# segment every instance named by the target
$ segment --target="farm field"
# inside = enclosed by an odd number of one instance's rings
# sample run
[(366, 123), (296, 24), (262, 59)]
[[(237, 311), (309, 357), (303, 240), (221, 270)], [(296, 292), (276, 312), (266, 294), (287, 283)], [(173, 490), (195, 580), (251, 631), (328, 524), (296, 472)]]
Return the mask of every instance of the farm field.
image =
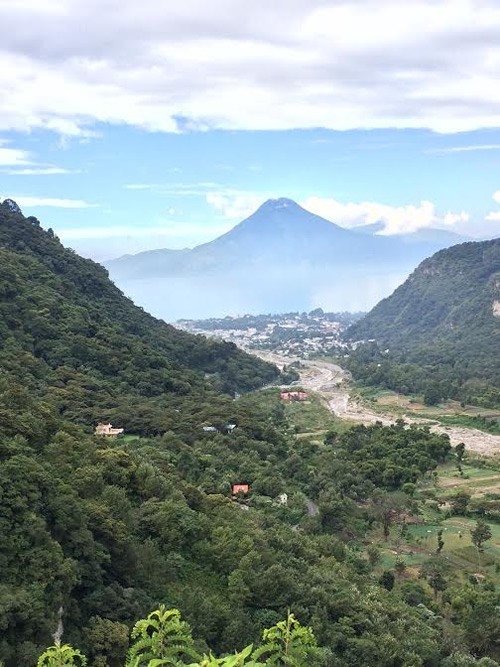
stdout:
[(458, 401), (449, 400), (434, 406), (424, 405), (420, 397), (403, 395), (390, 390), (386, 390), (373, 387), (358, 387), (355, 392), (362, 400), (367, 402), (373, 410), (382, 414), (388, 412), (437, 422), (445, 426), (462, 426), (480, 429), (493, 433), (500, 433), (500, 411), (471, 405), (462, 406)]
[(485, 544), (483, 553), (479, 553), (472, 542), (470, 531), (475, 527), (478, 516), (451, 516), (449, 500), (460, 491), (469, 494), (471, 504), (482, 499), (500, 497), (500, 470), (496, 470), (493, 463), (490, 467), (473, 463), (463, 465), (463, 476), (459, 475), (456, 465), (448, 464), (441, 466), (437, 471), (437, 476), (430, 479), (417, 491), (415, 497), (421, 508), (419, 524), (409, 525), (402, 529), (401, 525), (392, 527), (388, 541), (384, 542), (381, 530), (377, 529), (372, 535), (372, 543), (377, 545), (381, 552), (380, 569), (391, 569), (399, 559), (404, 562), (409, 576), (417, 572), (416, 568), (437, 553), (438, 531), (442, 529), (443, 548), (440, 555), (455, 571), (462, 570), (465, 577), (470, 574), (491, 579), (496, 585), (500, 587), (500, 524), (488, 520), (492, 536)]

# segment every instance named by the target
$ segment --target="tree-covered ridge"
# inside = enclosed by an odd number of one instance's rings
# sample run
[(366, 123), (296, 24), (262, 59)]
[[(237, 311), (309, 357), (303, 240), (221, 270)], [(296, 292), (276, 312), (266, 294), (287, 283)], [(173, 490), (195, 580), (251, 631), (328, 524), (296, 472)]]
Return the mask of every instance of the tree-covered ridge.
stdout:
[(354, 375), (368, 383), (381, 384), (404, 393), (411, 392), (435, 394), (439, 399), (449, 397), (491, 405), (500, 401), (500, 239), (490, 241), (462, 244), (439, 252), (423, 262), (409, 278), (389, 297), (380, 302), (369, 314), (350, 328), (346, 334), (352, 340), (375, 340), (375, 344), (360, 346), (352, 356), (348, 364)]
[[(1, 435), (0, 516), (2, 534), (10, 536), (1, 546), (0, 656), (8, 667), (33, 664), (57, 626), (61, 607), (65, 641), (81, 649), (96, 666), (122, 667), (128, 647), (128, 632), (135, 619), (160, 603), (179, 608), (192, 626), (201, 650), (227, 654), (257, 639), (263, 628), (279, 621), (291, 608), (302, 623), (311, 624), (319, 642), (337, 657), (330, 664), (351, 667), (370, 661), (386, 667), (407, 663), (412, 652), (424, 657), (423, 664), (438, 665), (443, 655), (438, 629), (396, 595), (379, 586), (362, 555), (346, 543), (359, 539), (372, 524), (391, 520), (392, 512), (407, 502), (388, 493), (411, 484), (448, 455), (448, 439), (400, 424), (393, 427), (359, 427), (341, 436), (331, 435), (322, 447), (293, 440), (277, 399), (261, 393), (239, 400), (242, 422), (232, 435), (218, 434), (191, 439), (172, 433), (154, 439), (110, 442), (87, 437), (76, 427), (55, 417), (47, 407), (20, 394), (13, 408), (20, 425), (31, 424), (36, 435), (30, 439), (4, 431)], [(231, 483), (244, 480), (251, 485), (251, 509), (231, 501)], [(282, 491), (289, 494), (288, 506), (282, 507), (272, 501)], [(390, 660), (381, 646), (386, 640), (392, 643)], [(311, 515), (307, 498), (318, 507)]]
[[(109, 280), (105, 269), (63, 247), (51, 231), (44, 232), (35, 218), (25, 218), (9, 199), (0, 206), (0, 365), (2, 371), (56, 404), (61, 414), (86, 423), (92, 423), (101, 418), (110, 419), (113, 409), (117, 418), (130, 413), (133, 405), (140, 412), (144, 399), (155, 397), (159, 411), (167, 407), (166, 395), (175, 399), (208, 390), (228, 392), (247, 391), (277, 378), (277, 368), (243, 353), (231, 344), (212, 341), (200, 336), (190, 335), (150, 316), (124, 296)], [(158, 431), (167, 430), (167, 424), (158, 424)], [(147, 409), (152, 410), (155, 401), (149, 401)]]

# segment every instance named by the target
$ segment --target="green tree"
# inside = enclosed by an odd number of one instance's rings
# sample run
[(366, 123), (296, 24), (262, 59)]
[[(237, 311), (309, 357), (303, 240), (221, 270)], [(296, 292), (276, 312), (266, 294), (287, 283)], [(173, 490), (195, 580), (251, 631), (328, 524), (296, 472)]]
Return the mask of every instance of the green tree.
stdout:
[(492, 536), (492, 532), (488, 524), (483, 520), (479, 519), (476, 524), (474, 528), (470, 530), (471, 537), (472, 543), (477, 547), (478, 552), (482, 552), (484, 543), (489, 540)]
[(394, 566), (394, 570), (399, 578), (402, 576), (406, 569), (406, 564), (402, 559), (398, 558), (395, 562)]
[(390, 591), (394, 588), (395, 578), (393, 572), (389, 571), (390, 570), (385, 570), (380, 577), (379, 581), (380, 585)]
[(447, 589), (448, 583), (444, 575), (449, 571), (449, 567), (448, 563), (438, 556), (433, 556), (428, 561), (424, 562), (420, 570), (420, 577), (426, 579), (434, 593), (434, 596), (437, 600), (438, 593)]
[(92, 667), (121, 667), (124, 665), (129, 644), (128, 639), (129, 631), (128, 627), (124, 624), (112, 621), (105, 618), (95, 617), (90, 619), (89, 625), (85, 630), (88, 648), (87, 653), (92, 662)]
[(373, 569), (380, 562), (381, 558), (380, 551), (378, 547), (374, 545), (370, 545), (367, 550), (368, 559), (370, 564)]
[(465, 453), (465, 445), (463, 442), (456, 445), (455, 450), (456, 459), (457, 463), (457, 467), (460, 473), (462, 474), (462, 464)]
[(442, 395), (438, 384), (430, 384), (426, 389), (423, 396), (423, 401), (426, 406), (433, 406), (438, 404), (442, 398)]
[(452, 497), (450, 501), (452, 514), (462, 516), (466, 515), (468, 506), (471, 498), (470, 494), (463, 491), (461, 491)]
[(382, 525), (384, 538), (386, 541), (389, 537), (391, 526), (398, 518), (403, 510), (408, 504), (408, 498), (402, 492), (390, 493), (378, 490), (373, 496), (373, 507), (375, 515)]
[(437, 533), (437, 545), (436, 552), (439, 554), (442, 550), (444, 546), (444, 541), (442, 537), (443, 535), (443, 529), (439, 529)]

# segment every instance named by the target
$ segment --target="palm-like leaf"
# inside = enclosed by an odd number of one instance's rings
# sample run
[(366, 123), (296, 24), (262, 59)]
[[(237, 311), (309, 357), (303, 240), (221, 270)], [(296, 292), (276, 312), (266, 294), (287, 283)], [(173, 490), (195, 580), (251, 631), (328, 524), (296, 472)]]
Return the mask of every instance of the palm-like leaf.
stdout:
[(157, 667), (168, 665), (175, 667), (179, 665), (184, 665), (183, 658), (199, 660), (199, 656), (193, 646), (193, 641), (189, 625), (181, 619), (180, 612), (175, 609), (169, 610), (163, 605), (158, 609), (152, 612), (148, 617), (137, 622), (132, 631), (132, 637), (135, 641), (129, 652), (126, 667)]
[(85, 656), (79, 651), (66, 644), (63, 645), (59, 642), (55, 642), (55, 644), (47, 649), (39, 658), (37, 662), (37, 667), (84, 667), (87, 663)]

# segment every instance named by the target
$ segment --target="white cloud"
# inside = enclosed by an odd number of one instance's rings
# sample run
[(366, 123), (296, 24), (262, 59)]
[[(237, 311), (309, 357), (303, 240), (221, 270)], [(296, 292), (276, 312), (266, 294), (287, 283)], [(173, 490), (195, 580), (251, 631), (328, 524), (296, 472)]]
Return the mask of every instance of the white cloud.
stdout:
[(250, 193), (234, 191), (225, 191), (223, 192), (213, 192), (206, 195), (206, 202), (213, 207), (226, 218), (234, 220), (240, 221), (252, 214), (265, 200), (272, 196), (259, 193)]
[(458, 146), (436, 149), (429, 150), (428, 153), (437, 153), (448, 154), (467, 152), (483, 151), (500, 150), (500, 144), (484, 144), (480, 145), (470, 145)]
[(39, 167), (33, 167), (18, 169), (9, 169), (4, 171), (10, 175), (30, 175), (28, 176), (37, 175), (51, 175), (70, 174), (79, 173), (74, 170), (69, 170), (64, 168), (52, 166), (45, 167), (41, 166)]
[(32, 164), (30, 157), (30, 153), (24, 150), (13, 148), (8, 148), (2, 147), (7, 142), (0, 142), (0, 167), (9, 166), (19, 166)]
[[(489, 213), (485, 216), (485, 220), (489, 222), (496, 222), (500, 221), (500, 211), (493, 211)], [(498, 203), (500, 204), (500, 190), (496, 190), (492, 195), (493, 200)]]
[(11, 146), (11, 141), (4, 138), (0, 138), (0, 169), (2, 173), (6, 173), (10, 175), (51, 175), (75, 173), (67, 169), (52, 165), (39, 163), (31, 152), (23, 149), (16, 148)]
[(3, 0), (0, 4), (0, 23), (23, 28), (3, 31), (0, 58), (3, 102), (0, 108), (0, 129), (23, 130), (46, 128), (67, 136), (92, 136), (98, 123), (128, 124), (150, 130), (173, 132), (189, 128), (253, 129), (423, 127), (446, 133), (500, 126), (500, 7), (496, 0), (416, 0), (402, 4), (399, 0), (361, 0), (354, 2), (295, 0), (254, 0), (253, 4), (239, 0), (185, 0), (181, 3), (125, 0)]
[(97, 206), (96, 204), (92, 204), (82, 200), (34, 196), (12, 195), (4, 195), (0, 197), (1, 200), (8, 198), (12, 199), (22, 208), (31, 208), (48, 207), (70, 209), (88, 208)]
[(425, 200), (417, 204), (409, 204), (402, 206), (392, 206), (376, 202), (344, 203), (331, 198), (310, 197), (300, 203), (303, 207), (342, 226), (350, 228), (380, 222), (384, 223), (384, 228), (381, 234), (388, 235), (411, 233), (423, 228), (441, 226), (452, 226), (460, 222), (465, 222), (469, 221), (469, 215), (464, 211), (457, 213), (448, 212), (441, 216), (437, 213), (434, 203)]
[(139, 228), (127, 225), (93, 228), (84, 227), (68, 229), (55, 228), (56, 233), (64, 243), (72, 247), (83, 256), (91, 257), (97, 261), (105, 261), (128, 253), (133, 254), (159, 248), (182, 249), (195, 246), (208, 241), (228, 231), (232, 227), (231, 223), (210, 225), (179, 222), (170, 222), (164, 226), (148, 226)]

